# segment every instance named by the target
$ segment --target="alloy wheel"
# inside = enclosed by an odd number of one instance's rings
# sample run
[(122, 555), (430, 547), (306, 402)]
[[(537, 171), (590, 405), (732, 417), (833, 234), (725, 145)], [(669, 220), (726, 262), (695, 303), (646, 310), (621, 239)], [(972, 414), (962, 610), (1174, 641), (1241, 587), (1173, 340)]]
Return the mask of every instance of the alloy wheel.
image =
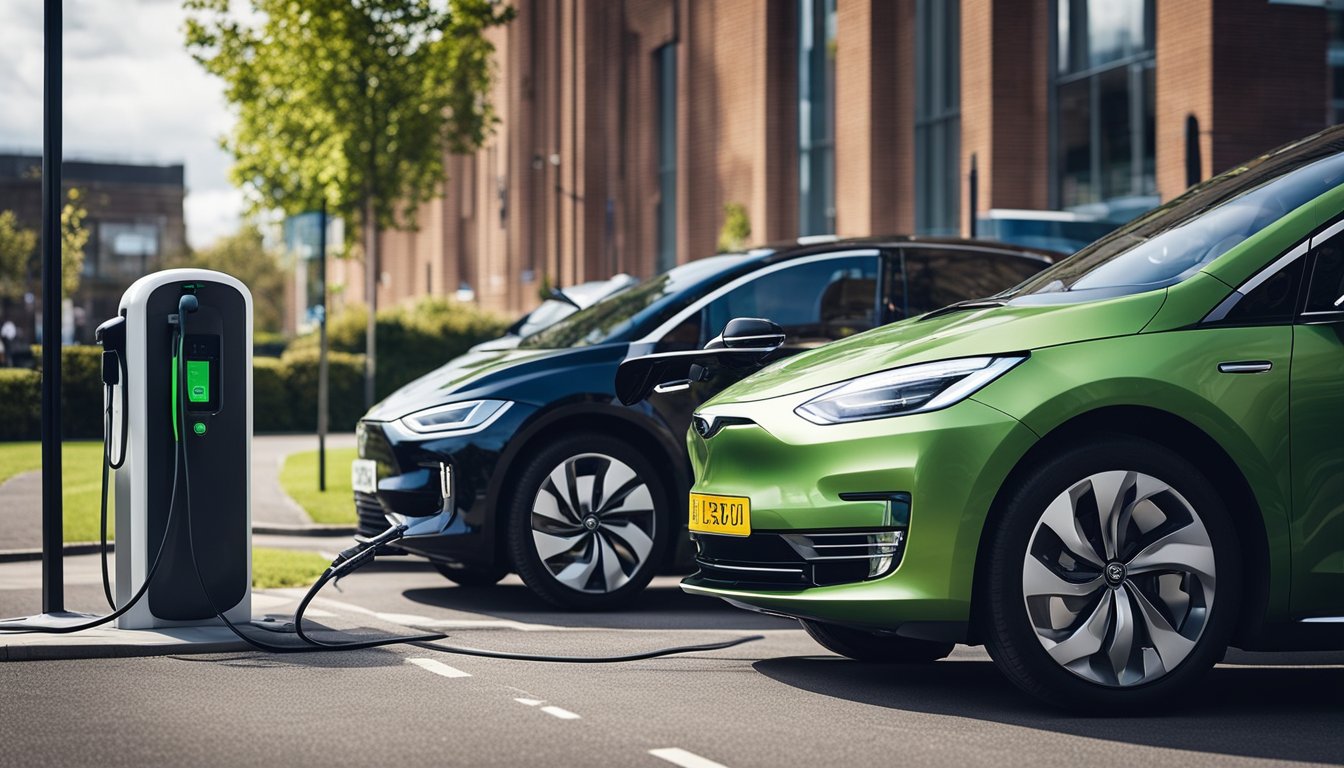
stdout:
[(585, 453), (569, 457), (551, 470), (535, 496), (530, 516), (532, 539), (538, 557), (556, 581), (573, 590), (589, 593), (607, 593), (616, 591), (630, 581), (649, 559), (656, 537), (656, 516), (651, 492), (646, 482), (628, 465), (613, 457), (598, 453)]
[(1110, 471), (1089, 475), (1058, 495), (1041, 515), (1030, 540), (1022, 570), (1022, 589), (1029, 620), (1041, 645), (1056, 664), (1090, 682), (1112, 687), (1129, 687), (1149, 683), (1174, 670), (1191, 653), (1207, 625), (1214, 598), (1216, 579), (1214, 550), (1208, 531), (1193, 506), (1167, 483), (1140, 472)]

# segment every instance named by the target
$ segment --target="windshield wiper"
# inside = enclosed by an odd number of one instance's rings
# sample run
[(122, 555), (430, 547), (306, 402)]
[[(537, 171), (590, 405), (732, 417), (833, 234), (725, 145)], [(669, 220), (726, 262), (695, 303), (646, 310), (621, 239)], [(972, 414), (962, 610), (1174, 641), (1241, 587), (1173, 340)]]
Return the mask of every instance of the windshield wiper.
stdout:
[(1006, 300), (989, 298), (990, 299), (976, 299), (958, 302), (930, 312), (919, 318), (921, 322), (926, 320), (960, 311), (999, 307), (1006, 305)]

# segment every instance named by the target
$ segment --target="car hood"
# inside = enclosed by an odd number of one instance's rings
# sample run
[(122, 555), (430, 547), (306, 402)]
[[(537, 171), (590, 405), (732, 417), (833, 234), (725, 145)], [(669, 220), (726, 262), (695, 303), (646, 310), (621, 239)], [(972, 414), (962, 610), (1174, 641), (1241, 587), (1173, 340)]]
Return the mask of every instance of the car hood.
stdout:
[(723, 391), (711, 401), (717, 403), (762, 400), (835, 384), (863, 375), (907, 365), (956, 358), (1017, 352), (1087, 340), (1139, 333), (1161, 307), (1167, 291), (1160, 290), (1115, 299), (1071, 304), (1004, 306), (953, 311), (926, 319), (914, 318), (862, 333), (779, 361)]
[[(534, 402), (539, 400), (539, 395), (567, 383), (578, 368), (607, 363), (615, 367), (625, 354), (629, 345), (621, 344), (555, 349), (520, 349), (472, 350), (400, 388), (372, 408), (363, 418), (370, 421), (391, 421), (424, 408), (455, 401), (485, 398)], [(542, 386), (549, 380), (555, 387)], [(614, 383), (614, 369), (611, 376)]]

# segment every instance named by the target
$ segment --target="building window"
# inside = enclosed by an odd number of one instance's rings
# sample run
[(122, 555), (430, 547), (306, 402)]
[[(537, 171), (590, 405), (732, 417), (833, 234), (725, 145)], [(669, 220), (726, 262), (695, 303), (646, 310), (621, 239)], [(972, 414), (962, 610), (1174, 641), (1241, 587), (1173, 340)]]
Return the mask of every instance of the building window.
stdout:
[(1116, 219), (1126, 219), (1156, 204), (1155, 157), (1154, 0), (1055, 0), (1056, 64), (1053, 69), (1054, 122), (1054, 194), (1058, 207), (1083, 210)]
[(960, 171), (959, 166), (960, 140), (959, 56), (960, 52), (959, 0), (917, 0), (915, 142), (916, 176), (915, 214), (917, 232), (933, 234), (957, 234), (959, 230)]
[(835, 232), (834, 111), (836, 0), (799, 0), (799, 149), (800, 235), (828, 234)]
[(658, 272), (666, 271), (677, 264), (676, 222), (677, 162), (676, 127), (677, 92), (676, 44), (667, 44), (654, 51), (657, 112), (655, 124), (657, 156), (657, 174), (658, 184), (656, 268)]

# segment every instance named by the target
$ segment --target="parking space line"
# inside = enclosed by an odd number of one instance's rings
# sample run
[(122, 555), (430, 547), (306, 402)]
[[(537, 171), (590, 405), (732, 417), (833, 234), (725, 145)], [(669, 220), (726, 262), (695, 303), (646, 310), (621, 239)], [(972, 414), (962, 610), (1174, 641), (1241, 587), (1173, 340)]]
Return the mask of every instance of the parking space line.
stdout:
[(580, 719), (580, 715), (556, 706), (543, 706), (541, 711), (560, 719), (567, 720)]
[(661, 748), (648, 751), (650, 755), (685, 768), (728, 768), (722, 764), (679, 748)]
[(451, 666), (442, 663), (436, 660), (427, 658), (407, 658), (405, 662), (415, 665), (435, 674), (448, 678), (455, 678), (472, 677), (469, 673), (463, 671)]
[(534, 707), (539, 705), (543, 703), (543, 700), (539, 700), (527, 698), (515, 698), (514, 700), (519, 703), (529, 706)]

